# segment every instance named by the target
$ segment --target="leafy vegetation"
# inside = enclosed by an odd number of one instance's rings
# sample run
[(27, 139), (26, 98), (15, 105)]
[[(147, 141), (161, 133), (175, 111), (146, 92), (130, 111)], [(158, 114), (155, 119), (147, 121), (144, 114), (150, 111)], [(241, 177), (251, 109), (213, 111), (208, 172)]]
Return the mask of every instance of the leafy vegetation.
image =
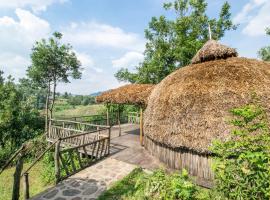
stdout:
[(209, 38), (208, 26), (210, 23), (213, 39), (217, 40), (223, 37), (226, 31), (236, 29), (236, 26), (232, 23), (230, 10), (230, 6), (227, 1), (223, 5), (219, 13), (219, 19), (208, 17), (206, 13), (207, 8), (207, 4), (205, 0), (200, 0), (196, 1), (192, 0), (176, 0), (171, 3), (165, 3), (164, 7), (166, 11), (173, 10), (173, 19), (169, 19), (164, 16), (157, 17), (153, 17), (149, 24), (149, 28), (145, 30), (145, 36), (147, 41), (146, 45), (146, 49), (144, 53), (144, 61), (136, 67), (137, 72), (133, 73), (123, 68), (119, 71), (115, 75), (118, 80), (131, 82), (144, 83), (158, 83), (177, 68), (185, 66), (190, 63), (190, 61), (195, 54)]
[(13, 152), (24, 142), (37, 136), (42, 133), (44, 123), (43, 118), (41, 118), (39, 113), (37, 109), (33, 105), (31, 99), (24, 96), (24, 94), (14, 82), (14, 80), (10, 77), (6, 80), (1, 76), (2, 72), (0, 75), (1, 82), (0, 83), (0, 165), (2, 165)]
[(234, 118), (231, 122), (235, 127), (231, 134), (230, 140), (224, 142), (220, 141), (216, 141), (211, 149), (213, 153), (217, 155), (214, 166), (216, 190), (221, 199), (252, 199), (261, 200), (270, 198), (270, 139), (268, 123), (265, 112), (261, 106), (257, 103), (253, 103), (242, 107), (231, 110)]
[[(266, 46), (266, 47), (261, 48), (259, 52), (258, 53), (259, 57), (263, 60), (266, 61), (270, 61), (270, 46)], [(270, 35), (270, 28), (267, 28), (266, 31), (266, 33), (269, 37)]]
[(153, 199), (168, 200), (175, 200), (179, 199), (184, 200), (203, 200), (210, 199), (210, 195), (208, 190), (200, 188), (194, 184), (189, 180), (187, 171), (183, 170), (182, 173), (167, 174), (164, 170), (157, 170), (152, 173), (146, 173), (140, 168), (133, 170), (130, 174), (120, 181), (116, 183), (108, 190), (104, 194), (99, 197), (99, 200), (121, 200), (149, 200)]

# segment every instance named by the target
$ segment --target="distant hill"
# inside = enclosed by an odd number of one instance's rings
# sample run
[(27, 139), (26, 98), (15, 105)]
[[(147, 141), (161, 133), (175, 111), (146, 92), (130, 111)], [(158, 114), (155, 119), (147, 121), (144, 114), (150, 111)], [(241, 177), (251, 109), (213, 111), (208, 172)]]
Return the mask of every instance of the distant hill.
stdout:
[(99, 92), (91, 93), (90, 96), (94, 97), (99, 96), (102, 92), (100, 90)]

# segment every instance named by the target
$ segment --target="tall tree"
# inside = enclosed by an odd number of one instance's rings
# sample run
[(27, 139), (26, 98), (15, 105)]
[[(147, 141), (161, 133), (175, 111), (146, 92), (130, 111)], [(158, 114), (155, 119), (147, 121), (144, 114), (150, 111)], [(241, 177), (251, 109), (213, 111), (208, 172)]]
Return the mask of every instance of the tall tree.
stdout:
[[(266, 61), (270, 61), (270, 46), (266, 46), (266, 47), (261, 48), (258, 53), (259, 57), (263, 60)], [(270, 36), (270, 28), (267, 28), (266, 30), (266, 34)]]
[(52, 37), (47, 40), (43, 39), (40, 41), (36, 42), (32, 50), (31, 58), (32, 60), (32, 64), (27, 71), (28, 77), (36, 83), (41, 87), (46, 89), (46, 114), (45, 131), (47, 131), (48, 121), (48, 117), (52, 118), (52, 115), (54, 106), (57, 83), (61, 82), (68, 83), (70, 77), (77, 79), (81, 78), (80, 63), (72, 49), (71, 44), (62, 44), (60, 41), (62, 37), (62, 34), (58, 32), (55, 32)]
[(174, 19), (168, 19), (164, 16), (157, 17), (153, 17), (149, 24), (149, 28), (145, 30), (145, 36), (147, 40), (146, 47), (144, 54), (144, 61), (136, 67), (137, 73), (132, 73), (127, 70), (129, 69), (122, 68), (115, 74), (116, 78), (121, 81), (128, 81), (132, 83), (158, 83), (165, 77), (176, 69), (183, 66), (187, 65), (195, 54), (209, 38), (208, 26), (210, 25), (212, 30), (212, 38), (217, 40), (223, 37), (226, 31), (238, 28), (232, 23), (229, 3), (225, 2), (220, 11), (218, 19), (208, 17), (206, 13), (207, 8), (207, 4), (205, 0), (177, 0), (172, 3), (165, 3), (164, 6), (165, 10), (169, 11), (170, 10), (174, 11)]

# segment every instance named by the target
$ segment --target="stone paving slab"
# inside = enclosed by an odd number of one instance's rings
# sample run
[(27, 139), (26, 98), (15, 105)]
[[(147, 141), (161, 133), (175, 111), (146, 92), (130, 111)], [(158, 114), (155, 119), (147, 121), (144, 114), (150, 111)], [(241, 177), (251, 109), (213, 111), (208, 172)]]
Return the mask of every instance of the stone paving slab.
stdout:
[(33, 200), (93, 200), (95, 199), (115, 182), (121, 179), (125, 176), (129, 174), (132, 170), (136, 168), (136, 166), (131, 164), (126, 163), (112, 158), (108, 158), (92, 166), (85, 169), (63, 181), (52, 188), (47, 190), (35, 197), (31, 198)]

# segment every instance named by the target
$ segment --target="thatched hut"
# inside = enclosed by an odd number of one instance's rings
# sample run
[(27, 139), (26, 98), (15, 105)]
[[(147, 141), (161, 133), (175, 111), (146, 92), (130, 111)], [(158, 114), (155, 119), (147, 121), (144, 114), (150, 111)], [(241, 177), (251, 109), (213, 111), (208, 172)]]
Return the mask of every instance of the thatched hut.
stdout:
[(168, 76), (155, 87), (150, 95), (144, 118), (145, 147), (154, 155), (171, 167), (178, 169), (186, 168), (190, 174), (196, 177), (198, 181), (204, 184), (213, 179), (213, 174), (210, 167), (211, 159), (211, 153), (209, 149), (214, 139), (219, 139), (224, 140), (229, 137), (231, 127), (227, 121), (230, 109), (237, 107), (250, 102), (251, 98), (251, 93), (255, 92), (263, 105), (270, 114), (270, 63), (259, 61), (254, 59), (238, 58), (236, 50), (220, 44), (214, 40), (210, 40), (196, 55), (191, 62), (195, 63), (179, 69)]
[[(142, 146), (143, 144), (143, 108), (145, 108), (148, 102), (148, 98), (152, 91), (155, 85), (151, 84), (127, 84), (129, 85), (122, 86), (118, 88), (107, 91), (96, 97), (96, 102), (99, 103), (106, 103), (121, 104), (136, 105), (140, 107), (140, 142)], [(118, 111), (118, 117), (119, 133), (119, 137), (121, 134), (120, 117), (119, 108)], [(109, 113), (107, 109), (107, 119), (109, 119)], [(109, 124), (109, 122), (106, 123)]]

